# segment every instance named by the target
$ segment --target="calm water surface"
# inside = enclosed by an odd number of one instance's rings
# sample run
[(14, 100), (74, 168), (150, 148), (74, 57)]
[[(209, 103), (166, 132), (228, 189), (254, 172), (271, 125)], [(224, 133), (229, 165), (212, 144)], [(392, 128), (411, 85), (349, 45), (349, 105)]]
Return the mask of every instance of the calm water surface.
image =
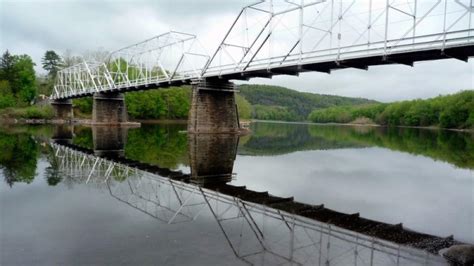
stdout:
[[(404, 228), (442, 237), (453, 235), (456, 240), (474, 244), (474, 135), (465, 133), (432, 130), (264, 123), (252, 123), (252, 134), (240, 137), (187, 136), (184, 124), (144, 125), (140, 128), (123, 129), (45, 126), (12, 127), (0, 129), (0, 254), (0, 265), (34, 264), (39, 265), (65, 264), (212, 265), (272, 265), (276, 264), (341, 265), (387, 265), (395, 264), (410, 265), (419, 263), (442, 264), (442, 260), (425, 252), (403, 248), (400, 254), (400, 246), (362, 237), (342, 229), (334, 229), (326, 224), (289, 215), (258, 205), (246, 205), (236, 198), (212, 188), (219, 184), (242, 186), (248, 191), (265, 192), (281, 197), (290, 197), (299, 202), (318, 205), (344, 213), (360, 213), (361, 217), (389, 224), (403, 223)], [(190, 177), (191, 182), (179, 182), (180, 175)]]

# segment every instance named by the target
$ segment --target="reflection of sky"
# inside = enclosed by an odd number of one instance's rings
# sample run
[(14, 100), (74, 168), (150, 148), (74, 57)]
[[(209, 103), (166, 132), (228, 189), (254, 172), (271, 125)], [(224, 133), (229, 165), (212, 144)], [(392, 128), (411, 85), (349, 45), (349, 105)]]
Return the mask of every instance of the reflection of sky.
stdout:
[(456, 239), (474, 243), (474, 171), (456, 168), (452, 165), (427, 158), (378, 148), (367, 148), (363, 149), (348, 149), (321, 151), (306, 151), (277, 156), (267, 157), (237, 156), (234, 168), (238, 178), (233, 183), (259, 191), (268, 191), (272, 194), (280, 196), (294, 196), (297, 201), (316, 204), (324, 203), (326, 207), (348, 213), (360, 212), (361, 217), (392, 223), (403, 223), (406, 228), (441, 236), (454, 235)]
[(11, 189), (5, 184), (0, 170), (0, 229), (0, 265), (102, 265), (106, 263), (112, 265), (188, 265), (191, 261), (195, 265), (218, 265), (225, 261), (229, 265), (244, 265), (233, 254), (221, 232), (212, 218), (206, 215), (191, 223), (184, 223), (177, 225), (165, 225), (113, 198), (106, 189), (99, 189), (81, 184), (74, 184), (71, 190), (62, 182), (55, 187), (48, 187), (44, 175), (44, 170), (47, 165), (45, 161), (39, 159), (37, 175), (31, 184), (15, 183)]
[[(245, 219), (233, 201), (217, 203), (208, 193), (209, 204), (221, 219), (220, 228), (199, 194), (198, 201), (205, 205), (203, 209), (190, 200), (190, 212), (197, 220), (174, 224), (167, 224), (156, 220), (148, 215), (155, 215), (154, 208), (140, 200), (136, 203), (136, 195), (159, 202), (164, 199), (162, 206), (177, 210), (165, 203), (168, 194), (175, 192), (182, 195), (182, 187), (176, 186), (173, 190), (168, 181), (149, 174), (144, 177), (130, 176), (127, 181), (120, 182), (110, 179), (110, 195), (106, 185), (100, 182), (100, 178), (87, 185), (74, 178), (65, 180), (54, 187), (48, 187), (43, 175), (48, 164), (41, 158), (38, 164), (38, 173), (31, 185), (16, 183), (9, 189), (5, 183), (0, 183), (0, 241), (0, 265), (33, 264), (37, 265), (66, 264), (88, 265), (93, 264), (156, 265), (244, 265), (231, 251), (231, 242), (236, 254), (259, 265), (275, 265), (285, 261), (282, 256), (290, 257), (308, 265), (315, 265), (318, 261), (328, 265), (353, 265), (355, 260), (360, 265), (367, 265), (371, 254), (370, 239), (355, 238), (335, 229), (329, 236), (318, 231), (325, 226), (318, 223), (304, 229), (298, 222), (291, 233), (285, 221), (274, 215), (262, 215), (261, 209), (256, 210), (249, 206)], [(396, 246), (386, 247), (377, 241), (374, 247), (374, 265), (387, 265), (396, 261)], [(428, 257), (420, 251), (402, 249), (400, 255), (401, 265), (417, 265), (416, 261), (426, 263), (425, 258), (443, 264), (443, 259), (433, 256)], [(250, 216), (262, 232), (265, 250), (261, 246), (247, 220)], [(295, 253), (288, 252), (294, 243), (289, 240), (294, 235)], [(132, 188), (134, 193), (122, 193), (124, 188)], [(356, 245), (358, 249), (358, 254), (352, 255)]]

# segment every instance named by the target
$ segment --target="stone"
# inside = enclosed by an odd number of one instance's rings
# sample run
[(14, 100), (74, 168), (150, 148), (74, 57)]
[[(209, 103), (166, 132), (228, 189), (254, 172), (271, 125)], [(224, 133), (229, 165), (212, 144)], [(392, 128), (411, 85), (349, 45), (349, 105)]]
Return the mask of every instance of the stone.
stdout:
[(446, 258), (447, 260), (455, 265), (467, 265), (471, 266), (474, 265), (474, 245), (462, 244), (458, 245), (454, 245), (446, 249), (441, 252), (442, 256)]
[(205, 185), (226, 183), (232, 180), (234, 161), (236, 157), (237, 149), (239, 138), (238, 134), (188, 134), (188, 143), (191, 172), (191, 182), (197, 184), (205, 186)]
[(234, 89), (234, 84), (224, 81), (220, 82), (199, 82), (192, 85), (192, 102), (188, 118), (188, 133), (238, 133), (240, 129)]
[(95, 93), (93, 97), (93, 105), (92, 124), (101, 125), (119, 125), (123, 123), (127, 123), (127, 112), (123, 93)]
[(98, 156), (113, 157), (124, 157), (124, 152), (125, 144), (127, 140), (128, 132), (128, 127), (101, 126), (100, 126), (92, 126), (93, 140), (93, 144), (94, 154)]
[(73, 117), (73, 111), (72, 100), (68, 99), (69, 100), (57, 100), (50, 102), (53, 107), (55, 114), (55, 119), (67, 120), (71, 120)]

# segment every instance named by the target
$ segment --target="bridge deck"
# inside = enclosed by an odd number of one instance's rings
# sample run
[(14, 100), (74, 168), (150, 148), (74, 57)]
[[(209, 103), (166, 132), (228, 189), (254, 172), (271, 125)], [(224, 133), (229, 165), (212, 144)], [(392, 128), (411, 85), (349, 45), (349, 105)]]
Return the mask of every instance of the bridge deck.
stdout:
[[(400, 64), (413, 66), (414, 62), (445, 59), (457, 59), (467, 62), (469, 58), (474, 56), (474, 44), (469, 44), (448, 48), (443, 51), (439, 49), (429, 49), (411, 52), (394, 53), (387, 57), (379, 55), (349, 59), (338, 61), (331, 60), (297, 65), (282, 66), (253, 70), (230, 72), (220, 74), (216, 73), (205, 76), (201, 79), (212, 80), (248, 80), (252, 78), (271, 78), (277, 75), (297, 75), (304, 72), (317, 72), (330, 73), (334, 70), (353, 68), (367, 70), (369, 66)], [(184, 77), (182, 78), (176, 78), (172, 80), (162, 80), (154, 82), (150, 80), (144, 80), (133, 85), (124, 84), (120, 86), (106, 88), (102, 88), (100, 92), (105, 93), (109, 93), (139, 91), (162, 88), (168, 88), (172, 86), (177, 86), (190, 85), (197, 77)], [(98, 91), (92, 90), (80, 91), (73, 94), (56, 97), (57, 100), (61, 100), (86, 97), (89, 97)]]

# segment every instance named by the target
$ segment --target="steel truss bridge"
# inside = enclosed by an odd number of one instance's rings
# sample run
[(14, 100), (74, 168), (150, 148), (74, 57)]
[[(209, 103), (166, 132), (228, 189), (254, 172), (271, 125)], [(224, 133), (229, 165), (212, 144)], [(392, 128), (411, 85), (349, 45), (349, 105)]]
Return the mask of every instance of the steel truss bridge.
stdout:
[[(452, 245), (452, 238), (446, 239), (404, 230), (401, 225), (390, 225), (363, 219), (355, 215), (346, 215), (333, 219), (322, 221), (307, 214), (314, 211), (331, 212), (320, 206), (313, 206), (296, 202), (291, 199), (274, 197), (264, 192), (257, 192), (226, 184), (208, 187), (199, 186), (189, 181), (189, 176), (180, 172), (145, 164), (119, 157), (113, 158), (94, 156), (93, 151), (69, 144), (62, 144), (52, 141), (50, 145), (54, 154), (52, 166), (70, 183), (85, 184), (109, 192), (111, 196), (129, 206), (164, 223), (170, 224), (192, 222), (202, 215), (209, 215), (214, 218), (225, 240), (237, 258), (251, 265), (258, 264), (265, 265), (286, 264), (337, 265), (444, 265), (445, 261), (433, 251), (420, 249), (424, 245), (440, 245), (437, 249), (441, 248), (443, 244)], [(363, 227), (375, 229), (372, 233), (360, 233), (356, 227), (347, 227), (347, 224), (359, 224), (358, 219), (364, 220)], [(286, 203), (296, 204), (305, 211), (298, 214), (282, 206)], [(398, 234), (398, 241), (386, 241), (387, 236)], [(414, 235), (418, 242), (408, 245), (403, 241), (414, 239)]]
[(58, 100), (89, 96), (99, 92), (123, 92), (189, 84), (194, 80), (220, 80), (247, 79), (255, 77), (270, 77), (281, 74), (296, 75), (302, 72), (313, 71), (330, 73), (334, 69), (351, 68), (368, 69), (368, 66), (388, 64), (404, 64), (412, 66), (415, 61), (455, 58), (465, 61), (474, 54), (473, 0), (323, 0), (270, 0), (253, 4), (243, 8), (214, 52), (209, 54), (195, 35), (172, 31), (110, 53), (105, 62), (85, 61), (59, 71), (51, 99)]

